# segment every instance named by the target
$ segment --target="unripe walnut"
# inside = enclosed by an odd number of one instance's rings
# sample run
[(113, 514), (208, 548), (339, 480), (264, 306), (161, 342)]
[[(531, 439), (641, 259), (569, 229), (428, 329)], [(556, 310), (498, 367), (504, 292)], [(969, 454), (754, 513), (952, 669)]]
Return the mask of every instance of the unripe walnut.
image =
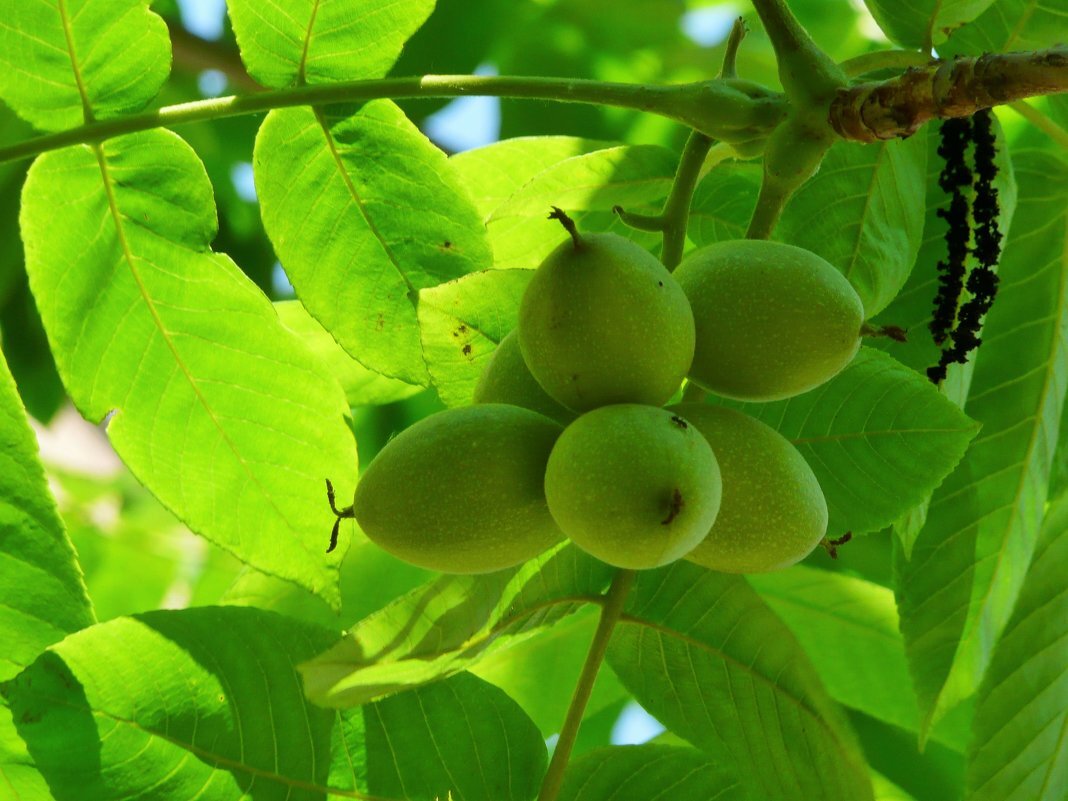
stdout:
[(659, 261), (637, 244), (619, 235), (608, 233), (578, 234), (569, 218), (558, 212), (573, 237), (554, 250), (537, 269), (522, 298), (518, 326), (520, 347), (526, 364), (537, 381), (550, 396), (572, 410), (584, 411), (608, 404), (639, 403), (662, 406), (680, 385), (693, 357), (695, 323), (683, 290)]
[(484, 368), (474, 392), (473, 401), (477, 403), (506, 403), (532, 410), (547, 416), (565, 425), (577, 417), (576, 413), (566, 408), (548, 395), (532, 375), (524, 360), (520, 349), (517, 331), (513, 330), (501, 340)]
[(396, 556), (418, 566), (450, 573), (482, 573), (503, 569), (530, 559), (564, 538), (549, 513), (544, 496), (543, 482), (547, 460), (562, 427), (536, 412), (504, 404), (485, 404), (446, 410), (419, 421), (390, 441), (366, 469), (355, 490), (354, 513), (357, 523), (372, 541)]
[(695, 354), (688, 376), (699, 385), (722, 396), (751, 401), (768, 401), (786, 398), (808, 391), (832, 378), (850, 362), (859, 348), (864, 312), (860, 298), (844, 276), (820, 256), (792, 245), (760, 240), (741, 240), (716, 243), (689, 253), (675, 273), (693, 308), (697, 331)]
[(825, 535), (828, 522), (826, 501), (814, 473), (794, 446), (780, 434), (765, 424), (740, 412), (728, 408), (698, 404), (680, 404), (667, 409), (689, 421), (705, 438), (715, 452), (721, 473), (723, 488), (721, 508), (707, 535), (685, 558), (716, 571), (735, 573), (752, 573), (781, 569), (800, 561), (814, 549)]
[(720, 507), (721, 483), (716, 459), (706, 440), (683, 417), (652, 406), (625, 404), (602, 407), (586, 414), (567, 427), (551, 452), (545, 476), (545, 489), (550, 512), (566, 535), (579, 547), (610, 565), (633, 569), (653, 568), (670, 563), (692, 550), (706, 535)]

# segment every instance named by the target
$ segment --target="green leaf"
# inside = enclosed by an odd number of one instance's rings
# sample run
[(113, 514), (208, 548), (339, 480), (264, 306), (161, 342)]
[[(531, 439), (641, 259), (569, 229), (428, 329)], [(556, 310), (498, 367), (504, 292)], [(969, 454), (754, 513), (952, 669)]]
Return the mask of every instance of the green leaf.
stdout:
[(730, 404), (774, 427), (795, 444), (814, 471), (826, 496), (830, 516), (829, 531), (836, 536), (847, 531), (858, 533), (880, 530), (927, 496), (955, 467), (978, 428), (951, 402), (942, 396), (926, 379), (880, 352), (865, 347), (843, 372), (819, 388), (787, 400), (770, 403)]
[(305, 307), (354, 358), (373, 370), (416, 385), (429, 382), (422, 354), (415, 306), (418, 291), (493, 265), (480, 218), (451, 169), (445, 155), (429, 142), (391, 101), (370, 102), (358, 109), (333, 107), (329, 110), (303, 108), (276, 110), (267, 116), (257, 137), (254, 159), (257, 188), (264, 224), (285, 269)]
[(898, 600), (910, 664), (924, 722), (921, 731), (976, 690), (989, 662), (991, 651), (1014, 605), (1037, 539), (1068, 378), (1068, 244), (1068, 165), (1042, 152), (1024, 151), (1013, 154), (1019, 189), (1018, 207), (999, 267), (1000, 288), (985, 325), (965, 411), (984, 426), (957, 470), (934, 495), (910, 561), (899, 563)]
[(483, 368), (497, 345), (516, 326), (521, 297), (532, 275), (530, 270), (489, 270), (471, 274), (433, 288), (421, 290), (419, 294), (418, 311), (423, 353), (435, 387), (443, 403), (450, 407), (471, 404), (474, 390)]
[(996, 0), (917, 0), (907, 3), (896, 0), (864, 0), (879, 26), (891, 40), (907, 48), (919, 49), (941, 43), (951, 31), (963, 23), (972, 21), (993, 4)]
[(691, 205), (688, 236), (698, 247), (721, 241), (743, 239), (759, 193), (761, 174), (759, 165), (746, 163), (718, 164), (697, 186)]
[(873, 786), (875, 793), (875, 801), (914, 801), (913, 797), (896, 785), (880, 774), (873, 771), (872, 776)]
[(315, 703), (335, 707), (351, 706), (432, 681), (467, 668), (488, 651), (519, 641), (569, 615), (597, 597), (609, 583), (612, 569), (566, 544), (522, 566), (481, 576), (444, 576), (404, 596), (352, 627), (344, 639), (301, 667), (308, 695)]
[(918, 730), (918, 720), (905, 658), (903, 641), (897, 627), (898, 619), (892, 591), (868, 581), (799, 565), (789, 570), (747, 576), (748, 580), (771, 608), (790, 628), (814, 664), (830, 695), (840, 702), (879, 719), (907, 729)]
[(565, 136), (543, 136), (539, 137), (516, 137), (459, 153), (450, 157), (454, 170), (467, 189), (481, 215), (486, 218), (535, 176), (562, 161), (594, 151), (608, 148), (609, 144), (601, 141)]
[(381, 405), (395, 402), (412, 396), (422, 391), (423, 387), (391, 378), (370, 370), (350, 357), (308, 312), (300, 302), (295, 300), (275, 302), (275, 308), (283, 325), (299, 337), (303, 342), (321, 361), (325, 371), (334, 376), (343, 387), (349, 406)]
[(920, 246), (924, 223), (926, 152), (925, 134), (907, 139), (872, 144), (838, 143), (830, 149), (817, 175), (804, 184), (784, 210), (775, 238), (817, 253), (839, 269), (848, 278), (861, 297), (867, 318), (883, 309), (902, 288), (914, 264)]
[(38, 770), (24, 743), (18, 734), (6, 699), (0, 696), (0, 785), (9, 795), (3, 796), (11, 801), (53, 801), (47, 782)]
[(1060, 801), (1068, 796), (1068, 590), (1065, 585), (1064, 568), (1068, 561), (1068, 498), (1061, 496), (1048, 513), (1041, 542), (1011, 618), (995, 650), (984, 682), (980, 687), (966, 775), (967, 801)]
[(31, 662), (44, 648), (68, 634), (93, 623), (94, 617), (74, 550), (56, 510), (38, 457), (37, 444), (6, 363), (0, 354), (0, 643), (0, 680), (10, 678)]
[(320, 799), (326, 794), (362, 798), (368, 794), (431, 801), (452, 791), (455, 801), (528, 801), (547, 760), (544, 742), (532, 723), (503, 692), (467, 674), (343, 714), (311, 706), (304, 697), (294, 665), (329, 643), (330, 633), (259, 609), (208, 607), (123, 618), (85, 630), (59, 643), (4, 688), (17, 728), (58, 801), (115, 801), (129, 797), (229, 801), (237, 797)]
[(496, 208), (488, 219), (490, 223), (509, 217), (546, 215), (554, 205), (568, 211), (609, 211), (616, 205), (627, 207), (667, 197), (676, 166), (676, 157), (667, 148), (651, 145), (634, 145), (609, 148), (571, 157), (552, 165), (538, 173)]
[[(368, 785), (376, 794), (416, 801), (434, 801), (450, 798), (454, 801), (529, 801), (536, 796), (548, 761), (543, 737), (519, 706), (501, 690), (466, 672), (395, 696), (364, 707), (362, 717), (363, 737), (366, 747), (368, 766)], [(344, 727), (346, 745), (350, 745), (352, 727)]]
[[(548, 218), (546, 214), (540, 213), (533, 216), (520, 216), (501, 218), (488, 224), (487, 233), (494, 255), (494, 268), (501, 270), (536, 269), (547, 255), (562, 243), (569, 240), (569, 236), (559, 222)], [(581, 232), (612, 232), (632, 240), (652, 251), (659, 246), (661, 237), (658, 233), (641, 231), (628, 227), (615, 213), (608, 211), (595, 211), (583, 212), (567, 210)], [(629, 206), (629, 211), (647, 214), (660, 213), (660, 203)]]
[(782, 801), (820, 799), (824, 801), (860, 801), (873, 798), (867, 767), (845, 717), (828, 696), (800, 645), (743, 578), (707, 571), (684, 561), (665, 568), (641, 572), (607, 652), (609, 663), (637, 700), (667, 727), (733, 769), (755, 798)]
[(243, 59), (250, 75), (267, 87), (277, 88), (305, 83), (314, 84), (385, 76), (396, 60), (406, 40), (422, 25), (434, 8), (434, 0), (406, 0), (402, 2), (383, 2), (379, 0), (348, 0), (342, 3), (323, 0), (288, 0), (284, 3), (265, 3), (254, 0), (228, 0), (227, 6)]
[(626, 788), (626, 798), (644, 801), (668, 801), (672, 799), (689, 799), (705, 801), (744, 801), (747, 797), (738, 781), (709, 762), (706, 756), (692, 748), (665, 745), (648, 744), (598, 749), (572, 762), (567, 771), (559, 797), (560, 801), (605, 801), (621, 798), (621, 788)]
[[(330, 557), (323, 554), (331, 518), (323, 500), (323, 477), (335, 477), (343, 497), (355, 484), (356, 454), (347, 420), (348, 408), (338, 383), (279, 321), (269, 302), (227, 257), (210, 251), (216, 220), (209, 182), (192, 149), (171, 132), (153, 131), (50, 153), (35, 161), (24, 188), (21, 220), (30, 280), (65, 385), (83, 416), (96, 423), (109, 417), (108, 436), (135, 476), (192, 529), (260, 570), (297, 582), (337, 604), (337, 566), (344, 548)], [(56, 236), (56, 219), (62, 220), (63, 235)]]
[[(492, 651), (471, 668), (472, 672), (502, 689), (520, 704), (546, 737), (559, 732), (570, 702), (570, 695), (560, 689), (575, 687), (597, 628), (599, 607), (590, 606), (553, 625), (535, 636), (507, 648)], [(629, 697), (611, 670), (600, 670), (584, 713), (583, 721), (609, 710)]]
[(24, 118), (42, 130), (57, 130), (141, 110), (157, 93), (170, 73), (170, 38), (164, 20), (149, 10), (150, 0), (39, 0), (5, 3), (4, 21), (0, 28), (0, 96)]
[(976, 20), (957, 29), (939, 52), (944, 56), (963, 54), (978, 55), (985, 52), (1017, 51), (1044, 48), (1068, 40), (1068, 16), (1055, 0), (997, 0)]

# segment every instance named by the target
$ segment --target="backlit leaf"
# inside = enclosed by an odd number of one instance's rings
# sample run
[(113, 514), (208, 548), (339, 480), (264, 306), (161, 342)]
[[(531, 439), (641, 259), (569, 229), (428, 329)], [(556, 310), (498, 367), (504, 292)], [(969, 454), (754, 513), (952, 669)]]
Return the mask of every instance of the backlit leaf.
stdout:
[(256, 183), (264, 224), (285, 269), (305, 307), (353, 357), (373, 370), (409, 383), (425, 385), (429, 379), (422, 355), (416, 311), (417, 291), (493, 265), (480, 218), (454, 175), (444, 154), (429, 142), (390, 100), (371, 102), (358, 109), (333, 107), (329, 111), (302, 108), (271, 111), (259, 131), (254, 158)]
[(405, 0), (401, 2), (386, 0), (348, 0), (344, 2), (325, 0), (290, 0), (280, 3), (251, 0), (228, 0), (227, 5), (244, 63), (250, 74), (265, 86), (276, 88), (302, 83), (310, 84), (380, 77), (386, 74), (397, 58), (405, 41), (421, 26), (434, 8), (434, 0)]
[(601, 593), (609, 583), (612, 569), (566, 544), (520, 567), (478, 576), (445, 576), (416, 589), (350, 628), (345, 638), (301, 667), (308, 695), (315, 703), (338, 707), (355, 705), (464, 670), (489, 650), (505, 646), (542, 629), (572, 613)]
[[(83, 416), (96, 423), (108, 418), (108, 436), (134, 475), (191, 528), (257, 568), (303, 585), (337, 605), (337, 565), (344, 548), (330, 557), (323, 553), (331, 519), (323, 498), (323, 477), (336, 477), (343, 498), (355, 484), (356, 453), (346, 419), (349, 411), (339, 385), (280, 322), (267, 298), (226, 257), (209, 250), (217, 222), (209, 182), (195, 153), (172, 132), (153, 131), (50, 153), (35, 161), (24, 188), (21, 222), (31, 283), (63, 381)], [(63, 236), (55, 235), (55, 220), (63, 220)]]
[(27, 120), (44, 130), (57, 130), (140, 110), (155, 96), (170, 72), (170, 39), (164, 20), (149, 10), (149, 0), (36, 0), (4, 3), (4, 18), (0, 26), (0, 96)]
[(0, 354), (0, 644), (0, 680), (9, 678), (31, 662), (46, 646), (93, 622), (94, 617), (74, 550), (56, 510), (37, 452), (37, 444), (5, 361)]
[(418, 312), (424, 357), (435, 387), (442, 401), (450, 407), (469, 404), (480, 375), (496, 346), (516, 325), (520, 300), (532, 275), (530, 270), (489, 270), (471, 274), (439, 286), (423, 290), (419, 293)]

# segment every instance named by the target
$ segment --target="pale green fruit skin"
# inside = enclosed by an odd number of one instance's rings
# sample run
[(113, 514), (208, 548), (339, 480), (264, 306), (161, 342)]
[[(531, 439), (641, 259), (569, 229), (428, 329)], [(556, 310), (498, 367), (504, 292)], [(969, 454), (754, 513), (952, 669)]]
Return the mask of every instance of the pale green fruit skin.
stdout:
[(828, 515), (826, 501), (814, 473), (796, 448), (780, 434), (765, 424), (732, 409), (696, 404), (679, 404), (668, 409), (688, 420), (707, 440), (715, 453), (722, 473), (723, 491), (720, 511), (707, 536), (686, 558), (691, 561), (714, 570), (731, 573), (755, 573), (781, 569), (796, 563), (809, 554), (826, 534)]
[(547, 459), (562, 429), (556, 422), (534, 412), (505, 404), (486, 404), (445, 410), (423, 419), (393, 438), (366, 469), (355, 490), (354, 511), (357, 523), (373, 542), (397, 557), (424, 568), (451, 573), (483, 573), (503, 569), (530, 559), (564, 538), (549, 513), (542, 488)]
[(670, 398), (689, 369), (694, 347), (694, 323), (689, 304), (680, 286), (658, 260), (640, 246), (616, 234), (583, 233), (577, 246), (570, 239), (553, 251), (537, 269), (521, 300), (518, 326), (520, 346), (530, 372), (549, 395), (570, 409), (585, 411), (609, 404), (638, 403), (660, 406)]
[(566, 425), (575, 419), (578, 415), (557, 402), (544, 391), (530, 372), (522, 356), (517, 331), (513, 330), (501, 340), (482, 372), (473, 397), (474, 403), (506, 403), (535, 411)]
[[(566, 429), (551, 452), (545, 476), (545, 489), (550, 511), (562, 530), (579, 547), (610, 565), (631, 569), (654, 568), (675, 561), (693, 549), (705, 537), (719, 510), (722, 487), (717, 460), (708, 444), (694, 427), (664, 409), (641, 405), (627, 404), (602, 407), (585, 414)], [(674, 504), (676, 490), (683, 504)]]
[(860, 331), (865, 317), (862, 302), (846, 278), (828, 262), (809, 251), (786, 244), (759, 240), (736, 240), (709, 245), (689, 253), (674, 274), (690, 301), (696, 322), (696, 350), (688, 377), (703, 387), (725, 397), (753, 401), (769, 401), (791, 397), (815, 388), (837, 374), (852, 360), (860, 346)]

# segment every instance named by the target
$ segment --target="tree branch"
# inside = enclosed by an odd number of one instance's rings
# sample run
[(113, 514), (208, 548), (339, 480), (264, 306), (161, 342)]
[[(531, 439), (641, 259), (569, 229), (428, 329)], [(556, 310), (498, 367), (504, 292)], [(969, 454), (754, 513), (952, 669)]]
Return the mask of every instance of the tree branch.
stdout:
[(938, 62), (927, 68), (914, 68), (893, 79), (875, 83), (867, 83), (839, 90), (829, 109), (830, 123), (837, 133), (847, 140), (868, 142), (907, 137), (931, 120), (969, 116), (980, 110), (1026, 98), (1068, 91), (1068, 47), (1060, 46), (1046, 50), (1033, 52), (995, 54)]

